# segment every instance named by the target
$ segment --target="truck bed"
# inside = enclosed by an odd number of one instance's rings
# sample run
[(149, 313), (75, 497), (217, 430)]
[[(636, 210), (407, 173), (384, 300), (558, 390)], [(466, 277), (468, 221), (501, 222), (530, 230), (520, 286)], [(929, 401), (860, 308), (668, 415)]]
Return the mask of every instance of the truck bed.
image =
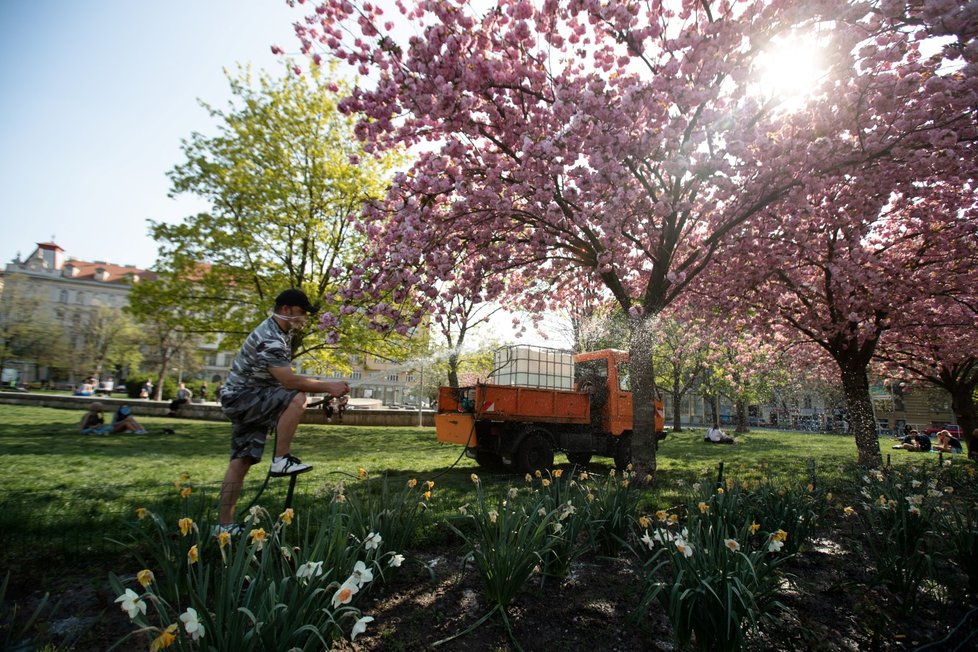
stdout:
[(440, 388), (438, 406), (439, 413), (464, 412), (473, 414), (475, 420), (581, 424), (587, 424), (590, 419), (589, 395), (585, 392), (568, 390), (542, 389), (504, 385), (490, 385), (480, 384), (473, 387), (454, 389), (446, 387)]

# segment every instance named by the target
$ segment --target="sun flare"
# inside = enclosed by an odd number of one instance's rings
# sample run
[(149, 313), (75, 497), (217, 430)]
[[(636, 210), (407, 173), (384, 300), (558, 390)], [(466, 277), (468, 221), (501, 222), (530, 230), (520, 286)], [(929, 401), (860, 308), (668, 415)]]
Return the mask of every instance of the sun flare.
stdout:
[(819, 45), (813, 38), (795, 35), (772, 43), (770, 47), (760, 54), (755, 62), (754, 79), (756, 92), (764, 97), (780, 102), (789, 110), (796, 108), (813, 89), (825, 72)]

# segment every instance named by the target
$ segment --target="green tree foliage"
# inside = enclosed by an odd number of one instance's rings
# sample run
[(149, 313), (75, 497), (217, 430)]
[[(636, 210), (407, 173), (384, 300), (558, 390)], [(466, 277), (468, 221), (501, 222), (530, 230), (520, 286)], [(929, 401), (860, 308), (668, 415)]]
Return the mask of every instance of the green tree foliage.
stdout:
[(131, 315), (117, 309), (101, 306), (88, 310), (82, 319), (83, 325), (77, 333), (76, 347), (72, 352), (72, 368), (78, 374), (82, 375), (93, 372), (97, 375), (112, 374), (119, 368), (137, 369), (142, 359), (140, 348), (142, 337), (139, 329)]
[(158, 272), (174, 286), (183, 279), (179, 302), (193, 312), (200, 333), (221, 335), (220, 347), (232, 351), (255, 324), (268, 315), (278, 291), (291, 287), (303, 289), (314, 303), (324, 301), (323, 326), (339, 323), (339, 337), (329, 338), (319, 335), (314, 322), (294, 342), (294, 356), (303, 356), (306, 365), (341, 366), (343, 361), (330, 358), (338, 342), (347, 351), (366, 351), (392, 359), (404, 358), (401, 339), (390, 337), (377, 345), (378, 336), (367, 327), (371, 315), (349, 302), (340, 307), (331, 298), (336, 291), (360, 281), (348, 270), (364, 250), (367, 235), (355, 227), (365, 203), (381, 196), (401, 155), (395, 152), (376, 156), (363, 151), (353, 132), (353, 120), (336, 109), (345, 87), (318, 68), (302, 77), (289, 73), (277, 79), (264, 73), (254, 78), (246, 68), (228, 76), (233, 98), (225, 110), (203, 104), (216, 124), (215, 134), (194, 133), (182, 146), (185, 160), (170, 172), (171, 196), (189, 194), (204, 199), (211, 208), (177, 224), (153, 223), (152, 232), (159, 245)]
[(175, 364), (193, 364), (197, 347), (202, 338), (198, 333), (203, 329), (202, 318), (186, 300), (187, 284), (179, 279), (164, 275), (157, 279), (143, 281), (133, 284), (129, 297), (129, 305), (126, 309), (140, 324), (144, 344), (147, 348), (146, 363), (155, 369), (154, 398), (159, 401), (163, 395), (164, 380)]
[(4, 278), (0, 290), (0, 369), (7, 367), (10, 363), (21, 359), (30, 361), (38, 367), (47, 367), (51, 369), (65, 369), (68, 365), (68, 350), (65, 332), (52, 316), (44, 312), (41, 307), (45, 302), (36, 294), (40, 291), (37, 286), (32, 286), (28, 278), (22, 275), (16, 274)]

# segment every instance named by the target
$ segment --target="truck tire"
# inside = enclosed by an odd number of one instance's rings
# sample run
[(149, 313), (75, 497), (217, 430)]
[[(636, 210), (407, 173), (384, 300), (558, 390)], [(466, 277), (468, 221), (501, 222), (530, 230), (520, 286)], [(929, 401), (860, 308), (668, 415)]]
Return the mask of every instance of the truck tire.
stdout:
[(589, 452), (567, 452), (567, 458), (570, 463), (579, 466), (586, 466), (592, 458), (593, 454)]
[(616, 469), (621, 470), (625, 470), (628, 465), (631, 464), (631, 433), (621, 434), (613, 457)]
[(476, 448), (476, 461), (480, 467), (489, 471), (500, 471), (504, 469), (504, 465), (501, 456), (497, 453), (480, 448)]
[(515, 455), (515, 462), (519, 472), (527, 473), (552, 468), (554, 460), (554, 450), (548, 437), (540, 432), (531, 432), (522, 441)]

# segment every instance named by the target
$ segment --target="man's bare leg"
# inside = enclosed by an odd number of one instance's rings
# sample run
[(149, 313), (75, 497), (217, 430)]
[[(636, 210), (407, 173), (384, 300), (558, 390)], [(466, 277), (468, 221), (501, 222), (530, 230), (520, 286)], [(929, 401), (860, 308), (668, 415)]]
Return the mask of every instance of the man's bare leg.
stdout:
[(234, 513), (236, 504), (241, 493), (244, 479), (253, 462), (250, 458), (235, 458), (230, 461), (222, 484), (219, 514), (219, 524), (228, 526), (234, 522)]
[(277, 425), (277, 431), (275, 451), (275, 457), (281, 457), (287, 455), (291, 449), (291, 443), (304, 412), (308, 396), (303, 392), (298, 392), (280, 415)]

